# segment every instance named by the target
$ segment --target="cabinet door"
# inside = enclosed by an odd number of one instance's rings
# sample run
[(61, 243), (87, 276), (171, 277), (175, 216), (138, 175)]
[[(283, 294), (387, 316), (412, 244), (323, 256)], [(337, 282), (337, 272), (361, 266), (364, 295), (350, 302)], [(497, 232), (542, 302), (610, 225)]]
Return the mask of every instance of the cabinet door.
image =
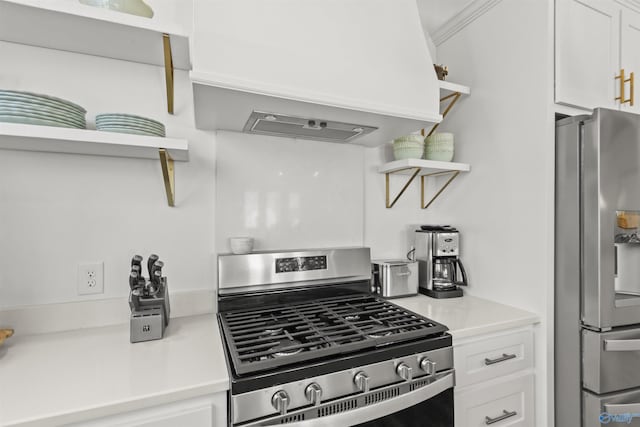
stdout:
[(217, 394), (174, 402), (148, 408), (136, 410), (92, 420), (88, 420), (74, 424), (70, 424), (69, 427), (176, 427), (180, 426), (197, 427), (221, 427), (227, 425), (226, 392), (222, 392)]
[(456, 390), (454, 394), (455, 422), (455, 427), (478, 427), (490, 425), (497, 427), (532, 427), (536, 425), (534, 421), (534, 377), (532, 373), (516, 377), (510, 377), (478, 386), (466, 387), (460, 391)]
[[(621, 66), (627, 75), (634, 71), (634, 76), (635, 82), (640, 82), (640, 14), (623, 8), (621, 19)], [(634, 107), (628, 103), (622, 104), (622, 109), (635, 112), (640, 114), (640, 91), (636, 86), (634, 89)], [(625, 83), (625, 95), (627, 98), (631, 96), (631, 84)]]
[(485, 337), (481, 340), (454, 345), (454, 365), (456, 372), (456, 385), (460, 387), (485, 382), (494, 378), (510, 374), (533, 367), (533, 332), (528, 330), (491, 337)]
[(621, 9), (612, 0), (556, 0), (555, 65), (555, 99), (557, 103), (586, 108), (605, 107), (617, 109), (620, 103), (614, 99), (619, 96), (615, 78), (619, 71), (620, 19)]

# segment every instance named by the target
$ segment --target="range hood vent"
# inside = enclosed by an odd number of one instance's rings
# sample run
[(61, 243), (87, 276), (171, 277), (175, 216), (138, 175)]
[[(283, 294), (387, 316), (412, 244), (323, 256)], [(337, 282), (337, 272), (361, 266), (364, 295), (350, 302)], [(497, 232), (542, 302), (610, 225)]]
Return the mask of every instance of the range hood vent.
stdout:
[[(422, 27), (416, 0), (194, 0), (194, 23), (191, 47), (192, 70), (190, 76), (193, 88), (195, 127), (204, 130), (225, 130), (348, 143), (370, 147), (375, 147), (440, 122), (440, 86)], [(277, 120), (266, 121), (258, 112), (272, 112)]]
[(330, 142), (347, 142), (359, 137), (370, 133), (377, 129), (376, 127), (353, 124), (313, 118), (304, 118), (288, 115), (253, 111), (245, 125), (243, 131), (247, 133), (251, 133), (275, 136), (316, 140)]

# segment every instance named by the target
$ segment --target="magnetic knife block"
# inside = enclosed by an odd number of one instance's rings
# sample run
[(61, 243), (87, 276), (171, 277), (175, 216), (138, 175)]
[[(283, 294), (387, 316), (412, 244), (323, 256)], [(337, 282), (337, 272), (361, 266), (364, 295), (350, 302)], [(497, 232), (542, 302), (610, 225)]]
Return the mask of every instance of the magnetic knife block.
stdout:
[(170, 317), (170, 308), (169, 295), (166, 277), (162, 277), (158, 291), (153, 295), (145, 295), (141, 294), (134, 289), (130, 291), (129, 300), (129, 304), (131, 309), (130, 322), (130, 343), (161, 339), (164, 335), (165, 329), (168, 326)]

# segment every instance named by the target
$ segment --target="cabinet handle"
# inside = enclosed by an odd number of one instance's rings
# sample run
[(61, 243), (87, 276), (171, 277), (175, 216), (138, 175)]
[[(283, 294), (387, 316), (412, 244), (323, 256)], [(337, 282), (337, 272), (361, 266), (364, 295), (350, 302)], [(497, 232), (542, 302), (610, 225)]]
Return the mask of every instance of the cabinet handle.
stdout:
[[(627, 79), (625, 79), (625, 73), (624, 69), (620, 69), (620, 75), (614, 77), (616, 80), (620, 79), (619, 88), (620, 92), (620, 96), (616, 97), (615, 100), (619, 100), (621, 105), (629, 102), (631, 107), (634, 105), (634, 72), (630, 73), (630, 77)], [(625, 98), (625, 85), (626, 81), (630, 83), (630, 98)]]
[(630, 102), (630, 106), (634, 106), (634, 72), (631, 72), (629, 82), (630, 80), (630, 96), (629, 100)]
[(486, 425), (490, 425), (506, 419), (517, 415), (517, 411), (508, 412), (510, 411), (503, 410), (503, 414), (495, 418), (490, 418), (492, 417), (485, 416), (485, 423)]
[(491, 359), (485, 358), (484, 362), (487, 366), (502, 362), (508, 360), (516, 358), (518, 356), (515, 354), (509, 354), (503, 353), (501, 357), (495, 359)]

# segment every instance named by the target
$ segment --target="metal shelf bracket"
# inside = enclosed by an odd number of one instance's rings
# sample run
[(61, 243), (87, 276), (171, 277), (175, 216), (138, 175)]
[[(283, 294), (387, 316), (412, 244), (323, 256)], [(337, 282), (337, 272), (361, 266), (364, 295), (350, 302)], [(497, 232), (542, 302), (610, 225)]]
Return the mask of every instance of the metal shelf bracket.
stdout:
[(169, 206), (174, 207), (175, 205), (175, 176), (174, 161), (166, 150), (167, 149), (160, 148), (159, 151), (160, 160), (163, 176), (164, 183), (168, 204)]
[[(427, 209), (433, 203), (460, 173), (460, 170), (446, 170), (427, 174), (421, 176), (421, 209)], [(392, 208), (411, 183), (421, 171), (421, 167), (415, 168), (412, 167), (385, 173), (386, 195), (386, 208)], [(395, 198), (390, 203), (390, 174), (414, 169), (415, 170)], [(451, 174), (449, 178), (430, 200), (425, 205), (425, 182), (427, 177), (433, 177)], [(453, 92), (439, 99), (441, 103), (449, 101), (442, 114), (443, 119), (445, 118), (462, 95), (462, 92)], [(434, 125), (426, 136), (432, 135), (438, 127), (440, 123)], [(421, 129), (422, 136), (425, 136), (425, 129)]]
[(167, 107), (168, 113), (173, 114), (174, 112), (174, 70), (172, 56), (170, 37), (166, 32), (163, 36), (164, 59), (165, 73), (166, 90), (167, 102)]
[[(386, 208), (392, 208), (408, 187), (418, 174), (422, 168), (415, 168), (416, 169), (409, 179), (390, 204), (390, 181), (389, 177), (393, 172), (389, 172), (385, 173), (386, 193)], [(394, 172), (399, 172), (405, 170), (412, 169), (414, 168), (403, 169)]]
[[(442, 172), (438, 172), (431, 174), (421, 176), (421, 205), (422, 209), (427, 209), (435, 200), (449, 185), (460, 173), (460, 171), (444, 171)], [(447, 174), (451, 174), (450, 178), (446, 182), (436, 193), (428, 202), (425, 206), (425, 182), (427, 177), (433, 177)]]
[[(454, 92), (440, 99), (440, 103), (445, 101), (450, 100), (448, 104), (442, 114), (443, 120), (451, 110), (455, 104), (461, 96), (461, 92)], [(440, 124), (441, 123), (436, 123), (431, 129), (428, 134), (425, 135), (425, 129), (422, 129), (421, 132), (422, 136), (430, 136), (433, 134)]]

